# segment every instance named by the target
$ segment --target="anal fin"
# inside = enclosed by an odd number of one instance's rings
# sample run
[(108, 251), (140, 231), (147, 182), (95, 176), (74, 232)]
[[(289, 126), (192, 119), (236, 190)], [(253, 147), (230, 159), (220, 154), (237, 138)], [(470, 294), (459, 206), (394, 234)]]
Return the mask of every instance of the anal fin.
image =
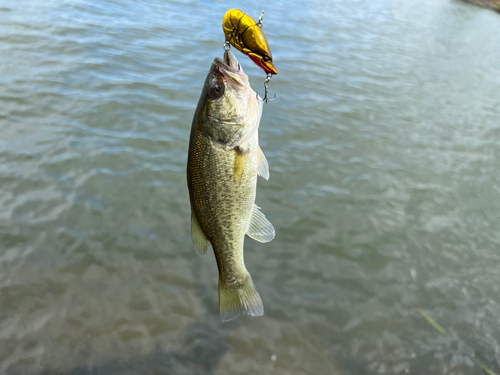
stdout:
[(246, 234), (253, 239), (263, 243), (270, 242), (275, 236), (275, 231), (272, 225), (267, 219), (258, 206), (255, 203), (254, 205), (251, 218), (249, 226), (247, 230)]

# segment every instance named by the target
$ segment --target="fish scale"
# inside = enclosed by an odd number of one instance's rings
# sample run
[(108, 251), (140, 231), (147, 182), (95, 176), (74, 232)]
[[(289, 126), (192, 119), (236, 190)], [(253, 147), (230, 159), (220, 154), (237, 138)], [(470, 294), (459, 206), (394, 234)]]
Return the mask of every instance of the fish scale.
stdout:
[(230, 320), (242, 313), (258, 316), (263, 314), (263, 307), (261, 299), (245, 266), (243, 256), (244, 238), (246, 234), (261, 242), (269, 242), (274, 236), (274, 229), (255, 204), (257, 174), (268, 177), (267, 162), (258, 145), (258, 127), (262, 111), (262, 104), (248, 83), (248, 79), (235, 58), (230, 52), (226, 52), (223, 60), (215, 58), (205, 82), (193, 120), (188, 155), (187, 176), (192, 212), (192, 235), (196, 250), (202, 255), (206, 253), (209, 242), (213, 248), (219, 272), (219, 304), (222, 321)]

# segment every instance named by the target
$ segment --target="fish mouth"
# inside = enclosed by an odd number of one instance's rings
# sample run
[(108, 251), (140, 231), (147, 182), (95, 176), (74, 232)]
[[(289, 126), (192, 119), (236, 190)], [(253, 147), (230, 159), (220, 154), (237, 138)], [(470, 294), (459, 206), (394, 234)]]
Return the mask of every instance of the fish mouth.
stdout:
[(242, 69), (238, 61), (234, 55), (229, 51), (225, 51), (224, 54), (223, 59), (218, 58), (215, 58), (214, 62), (220, 69), (231, 72), (236, 74), (241, 72), (243, 70)]
[(226, 81), (233, 86), (239, 88), (245, 87), (248, 77), (244, 74), (243, 70), (235, 56), (229, 51), (225, 51), (223, 59), (216, 57), (213, 62), (211, 70), (214, 77), (220, 76)]

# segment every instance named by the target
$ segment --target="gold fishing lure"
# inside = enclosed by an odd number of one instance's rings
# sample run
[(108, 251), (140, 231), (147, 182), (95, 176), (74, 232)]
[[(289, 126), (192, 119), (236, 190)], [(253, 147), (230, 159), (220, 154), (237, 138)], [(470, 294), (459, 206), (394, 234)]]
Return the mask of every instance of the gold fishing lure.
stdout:
[(268, 74), (277, 75), (277, 70), (272, 61), (272, 55), (265, 37), (259, 25), (248, 15), (237, 9), (231, 9), (225, 13), (222, 24), (226, 42), (230, 43), (237, 49), (246, 55)]

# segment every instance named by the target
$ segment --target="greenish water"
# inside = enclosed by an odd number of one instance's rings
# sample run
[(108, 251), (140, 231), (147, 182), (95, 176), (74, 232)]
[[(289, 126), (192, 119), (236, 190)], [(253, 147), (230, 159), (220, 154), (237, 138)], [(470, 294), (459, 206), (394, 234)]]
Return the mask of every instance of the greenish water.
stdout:
[[(471, 360), (474, 351), (495, 373), (500, 373), (500, 15), (453, 0), (406, 1), (380, 0), (286, 2), (267, 0), (264, 27), (279, 74), (271, 80), (271, 89), (277, 91), (277, 100), (265, 106), (260, 128), (260, 143), (270, 165), (270, 181), (258, 180), (257, 202), (276, 229), (276, 237), (269, 245), (246, 240), (245, 260), (266, 307), (262, 318), (241, 317), (223, 325), (218, 318), (217, 273), (213, 253), (202, 259), (195, 254), (190, 241), (190, 212), (185, 173), (189, 131), (194, 110), (212, 59), (223, 54), (222, 16), (227, 9), (237, 6), (257, 18), (263, 5), (240, 2), (110, 1), (41, 1), (3, 2), (0, 8), (0, 374), (484, 374)], [(262, 93), (264, 75), (247, 57), (237, 54), (255, 89)], [(422, 308), (452, 335), (448, 338), (438, 333), (415, 309)]]

